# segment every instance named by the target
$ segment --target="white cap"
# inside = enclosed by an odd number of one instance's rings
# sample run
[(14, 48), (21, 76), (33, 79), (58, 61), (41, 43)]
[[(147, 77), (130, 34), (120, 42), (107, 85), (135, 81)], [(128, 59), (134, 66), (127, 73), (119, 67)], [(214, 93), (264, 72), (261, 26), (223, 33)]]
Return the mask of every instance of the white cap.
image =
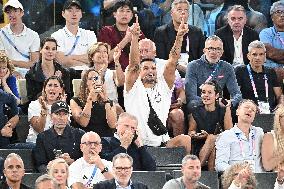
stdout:
[(21, 8), (19, 9), (24, 10), (22, 4), (17, 0), (10, 0), (4, 5), (3, 10), (5, 13), (5, 9), (9, 6), (10, 6), (17, 9), (17, 8)]

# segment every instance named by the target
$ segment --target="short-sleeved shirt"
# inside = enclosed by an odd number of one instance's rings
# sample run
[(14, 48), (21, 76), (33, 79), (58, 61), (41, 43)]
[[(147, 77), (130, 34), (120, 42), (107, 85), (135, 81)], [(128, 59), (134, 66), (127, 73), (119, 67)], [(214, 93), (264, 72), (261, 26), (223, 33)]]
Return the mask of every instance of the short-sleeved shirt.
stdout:
[[(283, 41), (284, 37), (284, 32), (277, 32), (274, 26), (272, 27), (266, 28), (261, 31), (259, 35), (260, 41), (264, 42), (262, 43), (267, 43), (271, 45), (271, 46), (275, 48), (284, 50), (284, 45), (281, 40), (282, 39)], [(265, 65), (265, 66), (274, 68), (274, 67), (278, 68), (281, 67), (282, 69), (283, 65), (284, 64), (279, 64), (276, 62), (272, 60), (267, 58)], [(279, 33), (279, 37), (278, 35)]]
[[(97, 38), (94, 32), (89, 30), (81, 29), (83, 28), (78, 28), (78, 31), (76, 35), (74, 35), (68, 30), (66, 26), (64, 28), (60, 29), (52, 34), (51, 37), (53, 37), (57, 40), (58, 46), (59, 46), (57, 50), (60, 52), (62, 52), (66, 55), (68, 55), (76, 41), (76, 37), (78, 37), (78, 40), (76, 45), (74, 49), (71, 54), (72, 55), (78, 55), (87, 54), (88, 49), (95, 43), (97, 42)], [(87, 64), (86, 66), (78, 66), (72, 67), (77, 70), (81, 70), (88, 69), (88, 68)]]
[[(20, 61), (24, 61), (28, 62), (30, 59), (21, 55), (20, 53), (16, 51), (14, 47), (13, 47), (5, 36), (2, 31), (4, 31), (7, 36), (15, 45), (20, 52), (26, 55), (30, 55), (30, 53), (34, 52), (38, 52), (40, 48), (40, 39), (38, 33), (28, 28), (23, 24), (23, 31), (19, 34), (14, 34), (10, 28), (10, 24), (9, 24), (2, 28), (1, 27), (0, 36), (0, 50), (4, 50), (7, 55), (11, 60)], [(16, 71), (18, 71), (22, 73), (25, 72), (25, 73), (29, 70), (25, 68), (21, 68), (16, 67)]]
[(258, 73), (252, 70), (251, 68), (251, 71), (255, 85), (256, 85), (256, 90), (259, 98), (257, 100), (256, 97), (255, 97), (251, 82), (247, 68), (247, 66), (243, 66), (236, 68), (235, 72), (236, 74), (236, 78), (242, 94), (243, 99), (249, 99), (253, 100), (257, 105), (258, 101), (265, 101), (266, 103), (265, 80), (264, 76), (266, 73), (268, 85), (268, 100), (270, 107), (271, 110), (273, 110), (277, 104), (277, 100), (273, 89), (275, 87), (280, 87), (280, 85), (277, 79), (277, 74), (276, 76), (275, 70), (267, 67), (263, 67), (263, 72)]
[(148, 127), (148, 120), (150, 109), (147, 96), (148, 95), (152, 106), (155, 111), (162, 122), (165, 126), (168, 116), (169, 110), (171, 103), (171, 98), (173, 89), (170, 89), (165, 80), (163, 76), (158, 78), (156, 85), (152, 88), (145, 88), (142, 82), (140, 76), (133, 85), (132, 89), (127, 92), (125, 89), (124, 94), (124, 103), (126, 111), (136, 116), (138, 120), (138, 127), (144, 144), (150, 146), (160, 146), (162, 142), (166, 142), (170, 139), (168, 134), (163, 135), (159, 136), (153, 134), (152, 130)]
[[(41, 112), (42, 107), (38, 100), (34, 101), (33, 101), (29, 104), (28, 113), (28, 121), (30, 122), (33, 117), (35, 116), (39, 117)], [(35, 131), (31, 125), (30, 126), (29, 133), (27, 137), (26, 142), (29, 142), (36, 143), (36, 139), (38, 134), (39, 133)], [(51, 128), (52, 127), (51, 116), (50, 118), (51, 105), (47, 105), (48, 113), (46, 117), (46, 120), (44, 130), (47, 130)]]
[[(90, 184), (87, 186), (90, 187), (91, 187), (98, 182), (106, 180), (106, 179), (101, 172), (102, 171), (93, 164), (90, 164), (85, 161), (83, 157), (82, 157), (78, 159), (70, 165), (69, 169), (68, 186), (72, 186), (74, 183), (78, 182), (84, 184), (82, 185), (86, 185), (88, 182), (89, 180)], [(102, 159), (102, 163), (110, 170), (108, 171), (112, 171), (112, 162)], [(91, 179), (93, 172), (94, 172), (94, 175), (93, 179)], [(95, 167), (96, 169), (95, 173), (94, 171)]]

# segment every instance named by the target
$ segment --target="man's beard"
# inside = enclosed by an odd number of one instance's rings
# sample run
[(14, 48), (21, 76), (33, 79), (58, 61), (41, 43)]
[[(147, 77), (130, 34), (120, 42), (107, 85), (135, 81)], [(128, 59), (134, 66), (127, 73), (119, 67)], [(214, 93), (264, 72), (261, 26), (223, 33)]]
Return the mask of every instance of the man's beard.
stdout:
[(157, 79), (153, 77), (150, 77), (150, 78), (146, 76), (143, 78), (142, 79), (142, 83), (147, 84), (156, 84), (157, 83)]

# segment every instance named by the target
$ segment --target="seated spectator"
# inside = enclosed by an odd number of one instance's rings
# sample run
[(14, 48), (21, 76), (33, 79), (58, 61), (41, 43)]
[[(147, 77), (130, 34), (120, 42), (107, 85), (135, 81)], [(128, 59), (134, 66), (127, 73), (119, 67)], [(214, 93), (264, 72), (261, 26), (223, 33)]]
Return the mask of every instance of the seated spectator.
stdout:
[(40, 176), (36, 179), (35, 184), (35, 189), (59, 189), (59, 187), (56, 180), (51, 176), (47, 174), (45, 174)]
[(201, 92), (202, 104), (198, 106), (192, 108), (189, 120), (189, 134), (192, 139), (193, 149), (193, 153), (198, 155), (202, 166), (206, 165), (206, 161), (208, 161), (208, 167), (209, 171), (214, 170), (215, 152), (215, 142), (218, 134), (228, 129), (232, 129), (232, 122), (230, 106), (225, 107), (221, 107), (218, 102), (220, 92), (220, 87), (216, 81), (209, 81), (204, 83), (201, 87)]
[(277, 176), (276, 181), (274, 185), (274, 189), (284, 189), (284, 163), (282, 158), (282, 162), (278, 164), (276, 171), (277, 171)]
[(238, 67), (235, 71), (238, 84), (242, 93), (242, 97), (245, 99), (250, 99), (254, 101), (259, 107), (261, 113), (269, 113), (273, 111), (278, 103), (280, 103), (280, 98), (282, 94), (281, 84), (277, 81), (277, 77), (274, 69), (268, 68), (270, 67), (263, 66), (265, 62), (266, 58), (266, 51), (265, 47), (263, 43), (259, 41), (254, 41), (249, 44), (248, 49), (248, 54), (247, 56), (249, 60), (249, 64), (245, 66)]
[(256, 188), (257, 182), (254, 174), (250, 167), (250, 165), (246, 163), (237, 163), (227, 168), (229, 169), (225, 170), (222, 176), (222, 185), (223, 189), (249, 189)]
[(33, 153), (35, 161), (36, 168), (41, 172), (46, 172), (46, 168), (49, 162), (53, 160), (58, 157), (63, 158), (69, 165), (82, 156), (80, 149), (80, 140), (84, 133), (85, 132), (77, 128), (74, 128), (69, 125), (69, 118), (70, 114), (69, 111), (69, 107), (67, 103), (63, 101), (57, 101), (52, 104), (51, 109), (51, 119), (52, 127), (49, 129), (40, 133), (37, 137), (36, 141), (36, 145)]
[(40, 39), (38, 33), (25, 26), (22, 19), (24, 15), (24, 10), (22, 4), (17, 0), (9, 0), (3, 7), (3, 11), (6, 15), (8, 20), (9, 20), (9, 24), (1, 28), (0, 39), (0, 51), (4, 52), (8, 56), (12, 63), (16, 68), (16, 73), (13, 74), (20, 78), (23, 78), (29, 69), (33, 64), (39, 60), (39, 53)]
[[(187, 70), (185, 80), (185, 90), (187, 99), (187, 106), (189, 110), (193, 106), (200, 104), (202, 98), (199, 96), (201, 93), (200, 87), (204, 82), (212, 80), (216, 80), (220, 86), (222, 90), (226, 86), (230, 94), (231, 99), (227, 106), (231, 105), (235, 108), (239, 102), (242, 98), (242, 97), (236, 78), (232, 65), (220, 59), (223, 53), (223, 42), (218, 36), (214, 35), (207, 38), (205, 42), (204, 54), (202, 55), (200, 59), (195, 60), (191, 62), (187, 65)], [(221, 101), (220, 104), (221, 106), (225, 106)]]
[[(132, 21), (134, 9), (133, 11), (133, 5), (132, 1), (127, 0), (124, 0), (120, 1), (116, 1), (113, 7), (113, 15), (115, 19), (115, 24), (110, 26), (104, 26), (100, 31), (98, 35), (98, 41), (102, 42), (107, 43), (111, 46), (111, 50), (108, 54), (109, 62), (109, 68), (114, 68), (115, 64), (113, 60), (114, 56), (113, 55), (116, 46), (117, 47), (121, 50), (121, 55), (119, 58), (119, 62), (121, 66), (123, 71), (125, 70), (129, 62), (129, 51), (131, 39), (131, 28), (133, 28), (133, 26), (129, 27), (129, 26), (131, 19)], [(143, 33), (142, 35), (141, 33), (140, 39), (145, 38)]]
[(54, 159), (51, 163), (50, 167), (48, 167), (48, 174), (56, 180), (59, 186), (59, 189), (70, 189), (67, 186), (67, 181), (69, 174), (69, 167), (65, 160), (61, 158)]
[(263, 169), (261, 161), (261, 145), (264, 133), (262, 128), (258, 127), (252, 126), (252, 123), (258, 110), (257, 105), (251, 100), (245, 99), (239, 103), (238, 110), (237, 108), (236, 114), (238, 117), (238, 123), (232, 128), (221, 133), (216, 141), (216, 158), (215, 165), (216, 171), (224, 171), (234, 164), (241, 162), (247, 162), (251, 167), (253, 172), (263, 172)]
[[(0, 89), (0, 127), (1, 131), (0, 138), (0, 148), (7, 148), (7, 147), (10, 143), (10, 138), (11, 136), (12, 138), (13, 130), (16, 126), (19, 120), (17, 103), (15, 98), (14, 95), (7, 93)], [(10, 108), (10, 114), (11, 118), (8, 120), (7, 121), (7, 116), (4, 111), (4, 107), (7, 106)]]
[(73, 118), (80, 128), (87, 132), (92, 131), (96, 132), (101, 137), (113, 136), (115, 125), (117, 118), (116, 111), (116, 107), (114, 102), (109, 100), (106, 91), (106, 86), (104, 83), (104, 79), (99, 72), (98, 72), (93, 68), (88, 69), (83, 76), (80, 88), (79, 97), (73, 97), (70, 103)]
[(94, 68), (97, 72), (101, 73), (104, 78), (106, 89), (107, 97), (111, 100), (117, 103), (118, 101), (117, 87), (122, 86), (123, 86), (124, 82), (124, 73), (122, 70), (119, 60), (121, 53), (120, 49), (116, 48), (113, 53), (115, 65), (115, 70), (108, 69), (110, 47), (107, 43), (99, 42), (91, 46), (89, 50), (88, 51), (88, 55), (90, 63), (90, 67)]
[(80, 189), (84, 187), (88, 188), (92, 188), (94, 184), (104, 180), (108, 180), (113, 178), (112, 171), (112, 165), (109, 161), (102, 159), (99, 155), (102, 149), (101, 141), (100, 136), (96, 133), (91, 131), (86, 133), (82, 136), (81, 141), (80, 148), (83, 153), (83, 157), (76, 160), (69, 168), (69, 172), (68, 185), (74, 189)]
[(56, 54), (56, 58), (59, 63), (67, 67), (70, 67), (76, 70), (75, 75), (70, 74), (71, 79), (77, 78), (76, 79), (80, 78), (81, 71), (89, 67), (89, 62), (87, 54), (88, 49), (97, 41), (97, 39), (94, 31), (86, 30), (79, 27), (79, 24), (82, 17), (83, 12), (82, 7), (80, 1), (76, 0), (66, 0), (63, 6), (62, 16), (65, 20), (65, 27), (50, 35), (55, 38), (58, 44), (58, 51)]
[(217, 30), (215, 33), (218, 36), (222, 39), (224, 48), (224, 52), (221, 59), (226, 61), (236, 67), (241, 65), (248, 64), (248, 60), (247, 55), (248, 51), (247, 47), (252, 41), (260, 39), (257, 32), (245, 25), (247, 20), (246, 11), (244, 7), (240, 5), (235, 5), (228, 8), (227, 13), (228, 20), (228, 24)]
[(13, 95), (16, 99), (17, 100), (17, 104), (20, 104), (20, 98), (17, 86), (17, 82), (16, 77), (11, 74), (14, 72), (14, 67), (10, 60), (5, 54), (1, 53), (0, 54), (0, 89), (1, 89), (6, 92)]
[(177, 179), (172, 179), (165, 183), (165, 184), (163, 187), (163, 189), (178, 189), (191, 188), (203, 189), (207, 189), (211, 188), (207, 186), (198, 181), (200, 178), (202, 173), (201, 172), (201, 164), (197, 156), (193, 155), (188, 155), (183, 158), (182, 163), (181, 172), (182, 170), (182, 177), (176, 178)]
[(131, 177), (133, 169), (133, 159), (128, 154), (122, 153), (120, 153), (115, 156), (114, 157), (112, 162), (113, 164), (113, 169), (114, 179), (109, 180), (98, 183), (94, 185), (93, 189), (108, 189), (127, 188), (131, 188), (148, 189), (148, 187), (144, 184), (139, 182), (131, 181)]
[(40, 48), (40, 54), (41, 59), (33, 65), (27, 73), (25, 77), (26, 79), (27, 96), (30, 102), (31, 101), (35, 101), (41, 93), (43, 88), (44, 82), (46, 79), (54, 75), (55, 75), (62, 79), (63, 82), (65, 87), (65, 92), (68, 96), (70, 99), (70, 78), (69, 71), (66, 69), (54, 59), (57, 52), (57, 48), (58, 46), (57, 42), (54, 38), (48, 37), (41, 41)]
[(262, 147), (262, 163), (265, 170), (268, 171), (274, 170), (276, 169), (278, 164), (279, 164), (283, 161), (284, 157), (284, 116), (284, 106), (280, 105), (277, 109), (274, 116), (274, 125), (273, 123), (274, 129), (270, 132), (266, 133), (263, 138)]
[[(179, 29), (177, 33), (176, 40), (174, 44), (168, 60), (161, 75), (157, 73), (156, 66), (153, 59), (143, 59), (140, 62), (140, 55), (138, 45), (138, 41), (140, 34), (140, 30), (138, 21), (134, 24), (130, 51), (130, 58), (129, 65), (126, 70), (126, 74), (124, 90), (124, 97), (126, 112), (130, 113), (138, 118), (138, 128), (144, 145), (153, 146), (161, 146), (172, 147), (181, 146), (185, 147), (187, 153), (190, 153), (191, 146), (190, 141), (190, 137), (185, 135), (180, 135), (172, 139), (171, 140), (165, 127), (171, 103), (171, 98), (175, 77), (175, 72), (176, 64), (180, 56), (180, 51), (181, 49), (183, 36), (187, 33), (188, 29), (187, 24), (186, 25), (182, 19), (182, 24), (180, 24)], [(159, 131), (155, 129), (158, 124)], [(153, 125), (154, 122), (158, 123)]]
[(3, 172), (5, 176), (6, 179), (3, 179), (0, 183), (0, 188), (3, 189), (30, 189), (32, 188), (25, 186), (26, 185), (22, 184), (22, 180), (25, 174), (24, 164), (22, 159), (18, 154), (12, 153), (6, 157), (6, 158), (4, 162), (4, 168)]
[(41, 96), (36, 100), (31, 102), (29, 105), (28, 114), (28, 120), (30, 124), (30, 126), (29, 133), (27, 137), (26, 142), (32, 143), (34, 144), (36, 142), (37, 134), (47, 130), (52, 127), (50, 112), (51, 105), (55, 102), (59, 100), (65, 100), (65, 94), (63, 81), (58, 77), (56, 76), (51, 76), (44, 82)]
[(265, 65), (269, 67), (278, 68), (282, 68), (283, 66), (284, 61), (283, 57), (284, 47), (283, 48), (284, 28), (283, 20), (284, 2), (282, 1), (278, 1), (273, 3), (270, 9), (270, 12), (271, 18), (273, 22), (273, 26), (262, 30), (259, 35), (260, 41), (261, 41), (265, 44), (266, 50), (266, 55), (267, 59)]
[[(156, 45), (157, 49), (157, 57), (163, 59), (168, 59), (172, 47), (175, 41), (175, 37), (177, 33), (182, 20), (184, 21), (189, 29), (187, 33), (182, 37), (181, 57), (179, 63), (186, 66), (188, 62), (199, 58), (202, 54), (202, 50), (204, 46), (204, 37), (202, 31), (198, 28), (192, 25), (188, 25), (187, 21), (189, 16), (189, 2), (186, 0), (174, 0), (171, 6), (171, 11), (172, 21), (165, 25), (158, 27), (155, 32), (154, 37), (154, 41)], [(185, 70), (180, 69), (180, 67), (176, 67), (180, 72), (184, 74)]]
[(116, 132), (113, 137), (102, 137), (102, 148), (101, 157), (109, 161), (111, 161), (116, 154), (122, 153), (126, 153), (131, 156), (134, 161), (133, 166), (134, 171), (156, 171), (156, 163), (152, 156), (148, 152), (142, 141), (140, 134), (137, 127), (138, 125), (138, 121), (136, 117), (128, 113), (122, 113), (119, 117), (117, 123)]

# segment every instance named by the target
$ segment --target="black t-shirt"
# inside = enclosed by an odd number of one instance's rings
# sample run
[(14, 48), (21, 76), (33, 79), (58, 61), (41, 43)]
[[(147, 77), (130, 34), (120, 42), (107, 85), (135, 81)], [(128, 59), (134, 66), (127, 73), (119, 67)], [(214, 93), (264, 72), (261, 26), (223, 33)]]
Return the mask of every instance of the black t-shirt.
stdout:
[(274, 93), (273, 88), (274, 87), (280, 87), (280, 85), (277, 79), (277, 77), (276, 73), (273, 68), (263, 67), (263, 72), (259, 73), (256, 72), (251, 69), (251, 71), (256, 88), (257, 93), (259, 98), (257, 100), (256, 97), (255, 97), (248, 71), (246, 66), (240, 66), (242, 67), (237, 67), (235, 71), (236, 75), (236, 78), (242, 94), (242, 98), (245, 99), (252, 99), (256, 104), (258, 100), (267, 102), (266, 101), (265, 87), (265, 83), (264, 74), (266, 74), (268, 82), (268, 99), (271, 111), (273, 109), (274, 109), (277, 104), (277, 100)]

